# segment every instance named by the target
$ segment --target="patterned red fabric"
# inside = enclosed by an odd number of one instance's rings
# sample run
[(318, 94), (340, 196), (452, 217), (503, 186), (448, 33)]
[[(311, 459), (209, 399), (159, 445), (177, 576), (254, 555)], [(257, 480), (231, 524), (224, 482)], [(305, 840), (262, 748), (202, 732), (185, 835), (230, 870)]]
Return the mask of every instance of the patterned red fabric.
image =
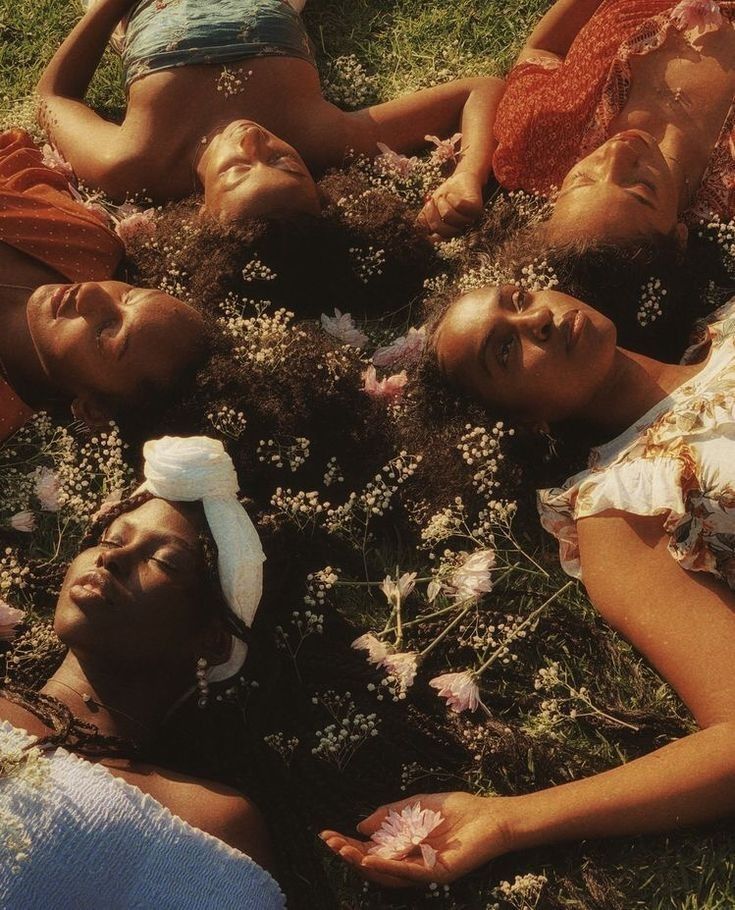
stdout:
[[(498, 144), (494, 158), (494, 173), (500, 184), (506, 188), (544, 194), (559, 186), (572, 166), (609, 138), (608, 128), (626, 104), (631, 82), (630, 57), (651, 52), (662, 45), (673, 25), (669, 14), (676, 5), (668, 0), (605, 0), (577, 36), (563, 62), (545, 61), (520, 63), (507, 77), (507, 87), (497, 113), (495, 133)], [(689, 217), (695, 219), (711, 212), (728, 219), (735, 216), (735, 166), (733, 142), (735, 123), (735, 109), (732, 105)], [(732, 4), (722, 3), (721, 8), (725, 16), (732, 17)]]
[(10, 436), (24, 424), (33, 414), (33, 410), (20, 399), (4, 379), (0, 378), (0, 442)]

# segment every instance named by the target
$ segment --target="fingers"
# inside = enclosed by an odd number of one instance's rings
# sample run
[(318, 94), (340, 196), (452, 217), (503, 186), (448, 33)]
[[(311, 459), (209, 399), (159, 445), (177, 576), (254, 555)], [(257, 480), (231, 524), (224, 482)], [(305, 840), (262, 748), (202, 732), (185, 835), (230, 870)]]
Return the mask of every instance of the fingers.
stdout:
[(405, 884), (411, 884), (437, 882), (443, 882), (448, 880), (445, 871), (439, 863), (431, 869), (427, 868), (421, 859), (416, 860), (409, 858), (401, 860), (390, 860), (371, 854), (364, 856), (361, 866), (360, 872), (367, 876), (368, 872), (396, 879)]
[(402, 806), (403, 802), (380, 807), (356, 826), (358, 832), (368, 837), (372, 836), (373, 833), (378, 830), (389, 812), (398, 806)]
[(478, 216), (482, 209), (482, 201), (468, 198), (452, 193), (442, 193), (440, 188), (427, 202), (418, 217), (418, 223), (432, 234), (441, 239), (445, 239), (455, 236), (470, 225)]
[(336, 832), (325, 830), (319, 834), (328, 847), (357, 872), (363, 878), (381, 886), (394, 888), (403, 887), (409, 887), (413, 884), (410, 880), (406, 880), (365, 867), (363, 863), (369, 843), (361, 843), (351, 838), (347, 838)]

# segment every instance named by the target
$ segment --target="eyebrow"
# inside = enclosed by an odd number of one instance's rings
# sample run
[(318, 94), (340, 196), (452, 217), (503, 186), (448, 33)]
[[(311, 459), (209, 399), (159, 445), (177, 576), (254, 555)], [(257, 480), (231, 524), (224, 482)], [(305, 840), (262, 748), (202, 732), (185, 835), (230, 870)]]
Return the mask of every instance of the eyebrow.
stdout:
[[(585, 181), (580, 183), (576, 183), (561, 192), (557, 197), (557, 201), (569, 193), (579, 188), (583, 188), (597, 185), (595, 181)], [(646, 198), (637, 193), (633, 190), (626, 188), (621, 188), (629, 195), (630, 195), (640, 203), (651, 209), (656, 209), (655, 205)]]
[[(177, 535), (173, 534), (169, 534), (164, 538), (160, 536), (162, 532), (155, 532), (158, 536), (160, 542), (164, 544), (176, 543), (186, 550), (193, 553), (198, 553), (197, 549), (184, 539)], [(121, 530), (126, 530), (135, 526), (132, 522), (123, 517), (118, 517), (104, 530), (101, 539), (104, 539), (104, 535), (109, 531), (113, 524), (118, 523)]]

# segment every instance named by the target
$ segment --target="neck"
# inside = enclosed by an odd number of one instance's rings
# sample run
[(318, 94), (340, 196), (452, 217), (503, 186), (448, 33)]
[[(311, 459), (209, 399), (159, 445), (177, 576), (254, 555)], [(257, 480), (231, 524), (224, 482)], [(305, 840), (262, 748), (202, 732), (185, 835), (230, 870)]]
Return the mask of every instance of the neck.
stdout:
[(673, 177), (675, 186), (678, 192), (678, 211), (681, 215), (690, 208), (704, 169), (707, 160), (703, 155), (703, 146), (698, 133), (694, 142), (694, 137), (677, 128), (673, 124), (669, 124), (659, 145), (661, 152), (666, 160)]
[(143, 675), (138, 668), (115, 668), (108, 663), (103, 668), (69, 651), (62, 664), (46, 683), (41, 691), (53, 696), (64, 703), (78, 718), (92, 722), (102, 734), (130, 740), (140, 743), (151, 739), (172, 705), (181, 694), (181, 685), (173, 686), (170, 675)]
[(581, 423), (594, 426), (606, 433), (612, 438), (628, 428), (691, 376), (701, 369), (702, 364), (688, 365), (668, 364), (622, 348), (617, 348), (613, 364), (607, 378), (590, 401), (578, 416)]
[(39, 358), (29, 327), (27, 317), (27, 303), (34, 289), (26, 287), (0, 284), (3, 293), (2, 308), (2, 330), (0, 334), (0, 358), (9, 383), (16, 393), (27, 403), (33, 406), (42, 405), (58, 397), (58, 392), (51, 384)]

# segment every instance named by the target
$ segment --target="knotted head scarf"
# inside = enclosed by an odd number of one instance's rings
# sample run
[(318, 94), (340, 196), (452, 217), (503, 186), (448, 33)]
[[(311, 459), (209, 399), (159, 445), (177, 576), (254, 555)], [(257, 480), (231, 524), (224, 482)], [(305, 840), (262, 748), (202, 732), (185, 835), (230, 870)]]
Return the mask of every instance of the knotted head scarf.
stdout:
[[(147, 442), (143, 448), (145, 480), (137, 492), (147, 491), (160, 498), (175, 502), (202, 502), (204, 513), (218, 552), (218, 568), (221, 587), (227, 606), (248, 628), (252, 625), (262, 594), (264, 553), (257, 530), (237, 496), (239, 487), (233, 463), (220, 441), (201, 436), (197, 437), (165, 437)], [(232, 635), (232, 648), (228, 661), (210, 668), (207, 675), (210, 681), (223, 680), (237, 672), (245, 661), (247, 646), (238, 638)]]

